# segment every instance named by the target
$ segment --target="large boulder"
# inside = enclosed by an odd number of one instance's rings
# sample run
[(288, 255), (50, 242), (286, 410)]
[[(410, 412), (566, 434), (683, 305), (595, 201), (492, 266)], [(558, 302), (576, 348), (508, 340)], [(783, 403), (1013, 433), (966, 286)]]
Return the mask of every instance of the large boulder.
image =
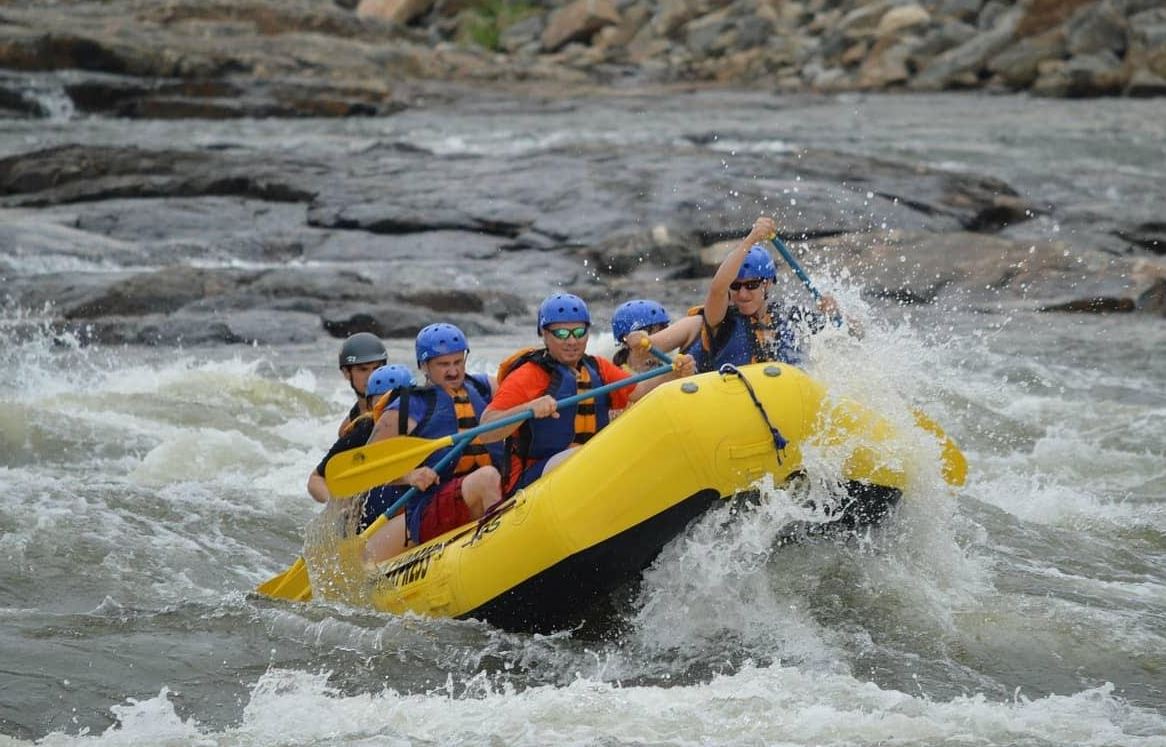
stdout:
[(572, 41), (589, 41), (594, 34), (606, 26), (620, 24), (621, 17), (612, 0), (575, 0), (568, 5), (554, 12), (549, 18), (546, 27), (541, 36), (542, 48), (546, 51), (556, 51)]

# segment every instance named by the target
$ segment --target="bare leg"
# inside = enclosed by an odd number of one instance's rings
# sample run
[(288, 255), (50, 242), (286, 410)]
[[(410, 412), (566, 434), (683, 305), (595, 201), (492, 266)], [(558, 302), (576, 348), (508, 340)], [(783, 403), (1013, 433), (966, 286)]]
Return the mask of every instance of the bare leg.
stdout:
[(502, 498), (501, 484), (501, 476), (497, 469), (491, 466), (486, 466), (476, 470), (464, 478), (461, 485), (461, 495), (473, 518), (479, 518)]
[(405, 514), (401, 513), (396, 516), (369, 538), (364, 550), (364, 563), (379, 563), (403, 552), (406, 548), (406, 529)]

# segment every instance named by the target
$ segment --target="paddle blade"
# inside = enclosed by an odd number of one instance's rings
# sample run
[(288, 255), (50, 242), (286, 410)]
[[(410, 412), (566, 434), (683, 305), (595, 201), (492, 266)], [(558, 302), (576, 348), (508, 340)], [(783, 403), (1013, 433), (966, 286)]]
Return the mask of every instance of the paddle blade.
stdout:
[(421, 465), (430, 454), (452, 443), (453, 439), (450, 435), (439, 439), (430, 439), (408, 436), (398, 436), (373, 443), (366, 446), (339, 453), (330, 459), (325, 469), (325, 481), (333, 498), (348, 497), (394, 481)]
[(282, 573), (275, 576), (257, 587), (256, 591), (260, 594), (275, 599), (280, 599), (294, 601), (308, 601), (311, 597), (311, 586), (307, 566), (303, 557), (299, 557), (292, 566)]
[(945, 480), (954, 487), (959, 487), (965, 485), (968, 467), (966, 457), (954, 442), (935, 421), (920, 410), (913, 410), (917, 426), (934, 435), (941, 442), (942, 473)]

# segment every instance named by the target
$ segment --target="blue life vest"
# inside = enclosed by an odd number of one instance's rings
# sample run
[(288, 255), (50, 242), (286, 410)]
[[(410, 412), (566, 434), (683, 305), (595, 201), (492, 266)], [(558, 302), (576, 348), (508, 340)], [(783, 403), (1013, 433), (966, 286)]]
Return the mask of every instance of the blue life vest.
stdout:
[[(408, 390), (388, 406), (388, 409), (404, 410), (418, 424), (408, 435), (431, 439), (457, 434), (459, 430), (453, 399), (443, 388), (430, 385)], [(442, 483), (461, 475), (455, 470), (458, 462), (454, 461), (439, 472), (441, 482), (425, 491), (421, 491), (410, 499), (406, 507), (407, 536), (416, 541), (419, 537), (419, 531), (422, 515)], [(465, 387), (478, 422), (492, 397), (488, 375), (483, 374), (466, 374)], [(406, 485), (389, 485), (378, 489), (377, 500), (387, 506), (390, 501), (384, 496), (391, 495), (394, 502), (410, 488)], [(489, 444), (485, 448), (496, 468), (501, 464), (503, 454), (501, 444)], [(433, 453), (425, 460), (424, 465), (434, 467), (452, 447), (446, 447)]]
[[(559, 409), (559, 418), (534, 418), (524, 421), (516, 432), (506, 439), (506, 453), (504, 485), (509, 483), (510, 456), (517, 455), (522, 461), (525, 470), (533, 464), (541, 463), (576, 443), (575, 418), (579, 407), (589, 404), (585, 402)], [(524, 365), (538, 365), (549, 373), (550, 381), (544, 394), (559, 400), (579, 394), (575, 371), (563, 364), (556, 361), (543, 349), (523, 357), (511, 370), (516, 370)], [(610, 398), (605, 394), (588, 401), (593, 404), (596, 420), (596, 433), (610, 423)], [(587, 368), (592, 388), (597, 388), (606, 384), (602, 377), (599, 365), (594, 357), (585, 354), (579, 364)]]
[(702, 332), (685, 352), (692, 355), (699, 372), (717, 371), (724, 364), (741, 365), (763, 361), (775, 361), (799, 366), (804, 360), (805, 350), (804, 332), (815, 333), (823, 328), (825, 318), (815, 312), (809, 312), (799, 307), (785, 307), (776, 302), (770, 302), (766, 308), (771, 323), (763, 325), (753, 317), (744, 317), (735, 306), (728, 306), (724, 320), (714, 332), (704, 320), (702, 311)]

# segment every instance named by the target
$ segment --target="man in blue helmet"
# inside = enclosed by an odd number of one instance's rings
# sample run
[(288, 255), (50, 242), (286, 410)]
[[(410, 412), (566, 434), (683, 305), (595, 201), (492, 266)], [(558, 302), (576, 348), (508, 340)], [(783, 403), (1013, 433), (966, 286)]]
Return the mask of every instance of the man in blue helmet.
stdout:
[[(818, 313), (795, 306), (786, 306), (768, 296), (769, 288), (776, 279), (776, 266), (762, 243), (776, 236), (776, 223), (769, 217), (760, 217), (754, 223), (751, 230), (722, 262), (712, 280), (703, 306), (664, 330), (649, 337), (651, 344), (666, 350), (680, 348), (694, 356), (700, 372), (715, 371), (725, 364), (741, 365), (761, 361), (776, 361), (798, 365), (804, 360), (804, 332), (815, 333), (825, 327), (826, 319), (838, 315), (838, 305), (832, 296), (824, 294), (818, 302)], [(633, 351), (632, 361), (643, 359), (643, 333), (629, 333), (627, 344)]]
[(633, 299), (618, 306), (612, 316), (612, 334), (619, 346), (612, 359), (614, 363), (630, 371), (639, 372), (647, 369), (653, 365), (651, 358), (644, 358), (640, 364), (632, 365), (629, 361), (629, 350), (625, 344), (627, 334), (641, 329), (646, 334), (651, 335), (666, 328), (670, 322), (670, 317), (662, 305), (655, 301), (646, 299)]
[(690, 356), (677, 356), (676, 370), (670, 375), (653, 378), (558, 411), (557, 400), (631, 377), (629, 373), (608, 359), (587, 355), (586, 349), (592, 319), (585, 302), (577, 296), (566, 293), (556, 293), (544, 300), (539, 309), (538, 330), (545, 347), (522, 351), (500, 366), (498, 388), (481, 421), (485, 424), (531, 409), (535, 418), (484, 434), (486, 441), (506, 439), (505, 490), (508, 495), (532, 482), (565, 459), (610, 422), (611, 411), (625, 409), (663, 381), (692, 373), (695, 369)]
[[(435, 439), (477, 427), (494, 393), (495, 381), (487, 374), (467, 374), (465, 366), (469, 348), (465, 335), (454, 324), (438, 323), (429, 325), (418, 333), (415, 344), (418, 367), (425, 373), (426, 385), (407, 391), (390, 404), (376, 424), (369, 442), (405, 435)], [(411, 486), (420, 492), (406, 505), (406, 523), (404, 528), (391, 523), (371, 538), (365, 555), (376, 563), (400, 553), (410, 544), (419, 544), (480, 517), (501, 499), (500, 473), (494, 463), (502, 450), (487, 447), (476, 438), (461, 454), (457, 461), (440, 474), (431, 468), (447, 453), (447, 449), (437, 450), (421, 466), (409, 472), (387, 490), (399, 498)]]
[[(375, 422), (384, 408), (386, 402), (402, 389), (407, 389), (412, 383), (412, 374), (406, 366), (396, 364), (381, 366), (371, 373), (362, 384), (364, 391), (364, 412), (348, 423), (337, 440), (309, 477), (307, 484), (308, 493), (318, 502), (324, 503), (332, 498), (324, 479), (325, 469), (329, 461), (338, 453), (365, 445), (373, 431)], [(376, 501), (368, 500), (365, 506), (365, 520), (361, 524), (361, 529), (379, 514)], [(390, 504), (385, 503), (379, 507), (381, 511)]]

